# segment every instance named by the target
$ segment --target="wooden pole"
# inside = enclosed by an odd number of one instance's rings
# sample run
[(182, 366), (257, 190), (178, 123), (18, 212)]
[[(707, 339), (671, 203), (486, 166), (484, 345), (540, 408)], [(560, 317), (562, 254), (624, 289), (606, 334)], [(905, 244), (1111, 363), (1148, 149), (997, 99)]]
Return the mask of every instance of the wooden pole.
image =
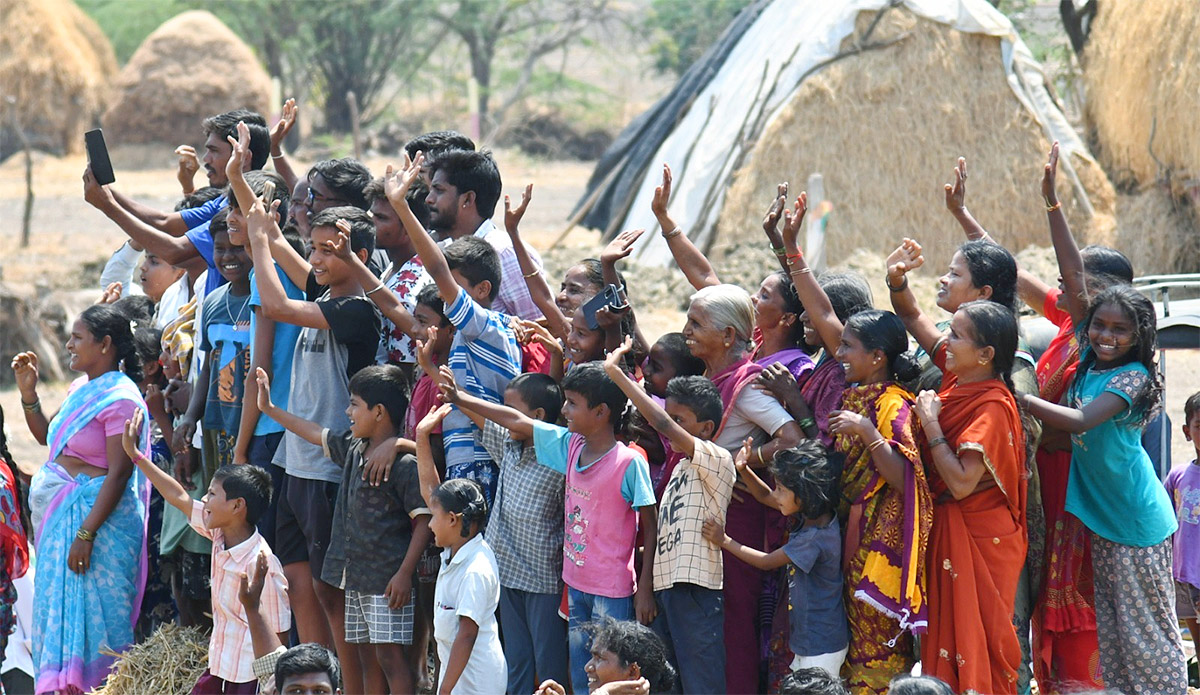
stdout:
[(348, 91), (346, 98), (349, 106), (352, 128), (353, 149), (355, 158), (361, 161), (362, 157), (359, 109), (356, 96), (353, 91)]
[(33, 168), (32, 152), (30, 143), (19, 124), (14, 123), (15, 129), (22, 143), (25, 167), (25, 179), (26, 191), (22, 221), (21, 248), (29, 247), (31, 228), (31, 218), (34, 199), (34, 194), (32, 182)]

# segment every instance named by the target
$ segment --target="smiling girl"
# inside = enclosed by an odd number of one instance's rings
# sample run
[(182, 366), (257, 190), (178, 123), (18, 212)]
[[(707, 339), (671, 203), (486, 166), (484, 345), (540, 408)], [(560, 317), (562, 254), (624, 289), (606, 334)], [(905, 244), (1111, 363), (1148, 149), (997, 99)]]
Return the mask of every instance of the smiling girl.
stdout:
[(1054, 427), (1072, 434), (1072, 456), (1065, 510), (1079, 518), (1091, 533), (1096, 619), (1101, 664), (1106, 688), (1123, 692), (1183, 692), (1186, 687), (1186, 669), (1175, 610), (1171, 568), (1171, 538), (1176, 526), (1171, 504), (1140, 441), (1143, 428), (1161, 406), (1163, 385), (1155, 364), (1156, 318), (1152, 302), (1130, 286), (1114, 286), (1097, 295), (1084, 322), (1087, 339), (1065, 407), (1031, 396), (1022, 397), (1030, 412)]

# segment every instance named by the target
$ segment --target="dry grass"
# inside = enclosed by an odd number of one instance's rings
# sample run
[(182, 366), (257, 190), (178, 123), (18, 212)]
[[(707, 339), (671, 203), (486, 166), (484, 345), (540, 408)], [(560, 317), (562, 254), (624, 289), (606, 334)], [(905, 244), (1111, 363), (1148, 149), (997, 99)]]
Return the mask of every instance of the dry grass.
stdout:
[(1200, 174), (1200, 140), (1195, 133), (1195, 116), (1200, 110), (1200, 92), (1195, 81), (1200, 68), (1200, 5), (1194, 0), (1146, 0), (1138, 2), (1099, 2), (1099, 14), (1093, 24), (1084, 56), (1084, 76), (1087, 93), (1085, 116), (1096, 142), (1095, 151), (1116, 184), (1129, 189), (1154, 183), (1165, 174), (1149, 151), (1153, 129), (1153, 154), (1180, 179), (1191, 179), (1194, 187)]
[(1137, 194), (1120, 194), (1118, 201), (1118, 234), (1117, 247), (1129, 256), (1138, 275), (1165, 273), (1183, 273), (1200, 272), (1200, 234), (1194, 216), (1194, 208), (1172, 195), (1164, 185), (1154, 185)]
[(112, 105), (104, 115), (103, 121), (111, 141), (127, 143), (161, 142), (174, 144), (185, 143), (199, 144), (200, 121), (208, 115), (243, 107), (265, 114), (270, 112), (271, 81), (249, 47), (215, 16), (206, 11), (196, 10), (182, 13), (170, 19), (148, 36), (127, 63), (114, 83)]
[[(718, 238), (730, 240), (759, 235), (761, 217), (779, 181), (791, 181), (795, 193), (813, 171), (824, 174), (826, 195), (834, 204), (827, 253), (832, 265), (858, 247), (886, 253), (905, 236), (920, 239), (932, 267), (942, 269), (964, 237), (945, 209), (942, 185), (950, 179), (956, 157), (967, 156), (970, 174), (968, 206), (980, 221), (1015, 251), (1045, 238), (1046, 220), (1038, 183), (1049, 146), (1039, 125), (1017, 100), (1005, 79), (998, 38), (965, 33), (898, 9), (888, 12), (870, 40), (882, 42), (909, 32), (893, 46), (840, 60), (805, 80), (790, 103), (759, 138), (746, 164), (735, 176), (718, 223)], [(1098, 215), (1088, 219), (1065, 175), (1060, 177), (1059, 193), (1073, 228), (1081, 240), (1111, 243), (1113, 192), (1103, 172), (1093, 164), (1076, 159), (1073, 163)], [(860, 36), (875, 13), (861, 13), (856, 34)]]
[(169, 623), (162, 626), (144, 642), (130, 648), (118, 657), (104, 687), (94, 691), (92, 695), (141, 695), (147, 693), (166, 695), (186, 695), (190, 693), (196, 681), (208, 666), (208, 635), (197, 628), (185, 628)]
[(110, 80), (117, 72), (117, 62), (111, 46), (97, 25), (70, 0), (4, 0), (0, 5), (0, 51), (0, 95), (12, 99), (12, 106), (0, 106), (5, 128), (11, 124), (8, 109), (16, 108), (16, 119), (28, 134), (65, 151), (82, 151), (81, 135), (105, 108)]

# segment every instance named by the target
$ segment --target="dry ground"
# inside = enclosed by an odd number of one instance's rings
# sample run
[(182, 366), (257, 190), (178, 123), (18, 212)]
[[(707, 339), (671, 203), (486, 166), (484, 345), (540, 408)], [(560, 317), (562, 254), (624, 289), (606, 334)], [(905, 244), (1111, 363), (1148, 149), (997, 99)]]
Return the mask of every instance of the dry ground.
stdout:
[[(37, 154), (34, 171), (35, 200), (30, 248), (19, 248), (20, 224), (24, 195), (23, 162), (16, 156), (0, 165), (0, 281), (17, 291), (32, 292), (36, 286), (74, 289), (96, 285), (103, 261), (125, 239), (122, 232), (82, 200), (81, 175), (85, 165), (83, 156), (56, 158)], [(575, 202), (579, 199), (593, 166), (589, 163), (538, 160), (517, 152), (503, 151), (496, 153), (505, 177), (505, 192), (518, 198), (525, 183), (534, 183), (534, 198), (522, 227), (525, 235), (537, 248), (545, 249), (558, 237)], [(179, 195), (171, 147), (118, 149), (112, 152), (118, 175), (117, 187), (143, 202), (170, 209)], [(1200, 350), (1170, 352), (1167, 361), (1167, 401), (1169, 414), (1177, 426), (1173, 434), (1173, 459), (1179, 463), (1195, 456), (1179, 429), (1184, 398), (1200, 389)], [(22, 422), (16, 391), (0, 391), (0, 404), (8, 415), (7, 427), (14, 455), (25, 468), (38, 465), (46, 451), (33, 442)], [(639, 306), (639, 317), (649, 338), (682, 327), (682, 314), (676, 306), (664, 301), (651, 307)], [(563, 246), (578, 250), (578, 257), (599, 254), (597, 234), (578, 228), (567, 237)], [(42, 393), (47, 405), (58, 404), (64, 392), (63, 386), (46, 386)], [(388, 162), (371, 158), (367, 163), (375, 172), (382, 172)], [(877, 288), (875, 297), (882, 302), (886, 294)], [(866, 261), (867, 251), (850, 260)]]

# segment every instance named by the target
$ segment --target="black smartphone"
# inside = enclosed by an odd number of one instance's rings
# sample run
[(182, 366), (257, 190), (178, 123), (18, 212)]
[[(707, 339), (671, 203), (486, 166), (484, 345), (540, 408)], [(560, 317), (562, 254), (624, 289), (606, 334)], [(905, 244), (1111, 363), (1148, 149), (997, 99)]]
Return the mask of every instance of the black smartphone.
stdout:
[(95, 129), (85, 133), (85, 145), (90, 166), (93, 175), (99, 185), (107, 185), (115, 182), (115, 175), (109, 155), (101, 129)]
[(596, 318), (596, 313), (605, 306), (610, 306), (615, 309), (625, 309), (626, 303), (624, 292), (614, 285), (610, 284), (580, 307), (584, 314), (585, 321), (590, 330), (595, 330), (599, 328)]

